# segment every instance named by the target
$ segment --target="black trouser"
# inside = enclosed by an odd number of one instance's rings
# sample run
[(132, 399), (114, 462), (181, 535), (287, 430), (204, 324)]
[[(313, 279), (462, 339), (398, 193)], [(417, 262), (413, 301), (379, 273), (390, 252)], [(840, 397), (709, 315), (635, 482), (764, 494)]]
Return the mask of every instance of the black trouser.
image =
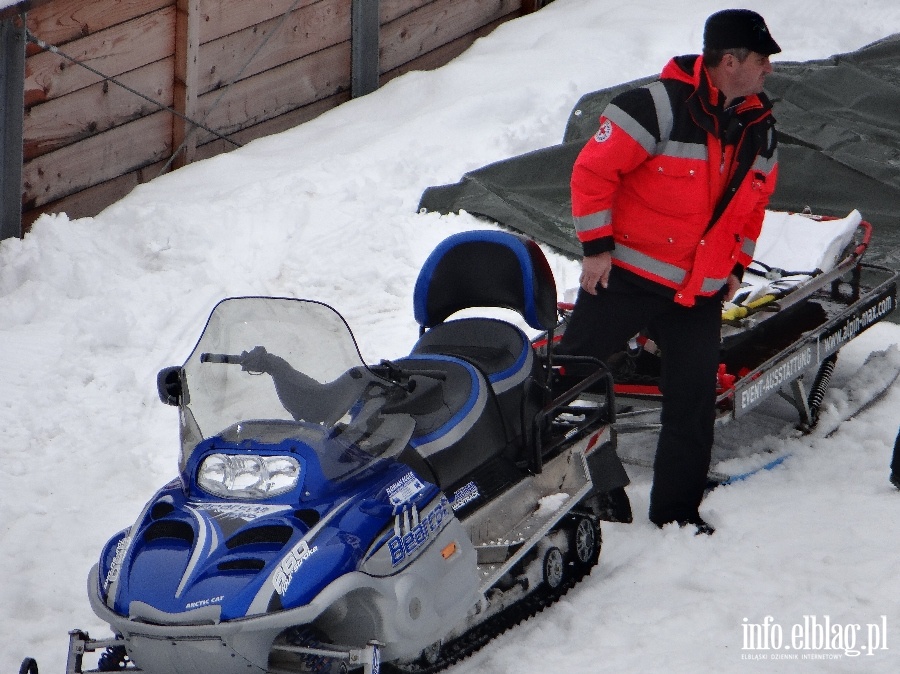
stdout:
[(720, 356), (721, 294), (713, 298), (699, 298), (695, 306), (687, 308), (662, 295), (615, 278), (618, 270), (613, 268), (608, 289), (598, 288), (598, 295), (592, 295), (580, 290), (576, 305), (558, 348), (559, 353), (591, 356), (604, 361), (612, 354), (622, 350), (627, 340), (643, 329), (648, 329), (662, 351), (662, 425), (655, 456), (653, 485), (650, 498), (649, 519), (656, 524), (698, 518), (698, 509), (707, 485), (715, 419), (716, 377)]

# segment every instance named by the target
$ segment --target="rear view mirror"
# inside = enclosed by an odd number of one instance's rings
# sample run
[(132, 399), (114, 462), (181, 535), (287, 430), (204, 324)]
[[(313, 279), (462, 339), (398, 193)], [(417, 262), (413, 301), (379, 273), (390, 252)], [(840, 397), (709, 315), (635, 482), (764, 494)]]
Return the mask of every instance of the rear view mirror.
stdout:
[(182, 376), (182, 368), (179, 366), (172, 366), (161, 369), (157, 376), (157, 383), (158, 393), (161, 401), (168, 405), (176, 406), (180, 405), (183, 393)]

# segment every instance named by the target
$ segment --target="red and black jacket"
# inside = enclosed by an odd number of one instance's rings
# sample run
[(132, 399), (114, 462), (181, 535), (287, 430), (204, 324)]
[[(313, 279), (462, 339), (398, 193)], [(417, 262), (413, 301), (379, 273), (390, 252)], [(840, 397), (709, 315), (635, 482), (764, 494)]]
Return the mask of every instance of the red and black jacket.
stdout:
[(711, 296), (721, 289), (730, 273), (741, 272), (751, 261), (766, 208), (777, 178), (777, 143), (770, 101), (762, 94), (745, 97), (727, 117), (716, 102), (722, 96), (710, 83), (700, 56), (684, 56), (669, 61), (658, 81), (618, 95), (602, 113), (599, 132), (586, 144), (575, 163), (571, 181), (573, 214), (576, 231), (586, 256), (612, 250), (614, 265), (670, 290), (676, 303), (692, 307), (697, 296)]

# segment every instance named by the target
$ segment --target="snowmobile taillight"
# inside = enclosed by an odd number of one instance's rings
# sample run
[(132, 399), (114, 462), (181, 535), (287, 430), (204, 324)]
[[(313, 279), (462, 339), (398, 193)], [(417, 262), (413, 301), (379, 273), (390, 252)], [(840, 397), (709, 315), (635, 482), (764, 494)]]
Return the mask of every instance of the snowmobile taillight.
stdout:
[(297, 486), (301, 473), (300, 463), (295, 457), (280, 455), (270, 456), (250, 454), (230, 454), (216, 453), (205, 457), (198, 471), (197, 484), (205, 491), (213, 495), (226, 498), (247, 499), (265, 499), (280, 495), (292, 490)]

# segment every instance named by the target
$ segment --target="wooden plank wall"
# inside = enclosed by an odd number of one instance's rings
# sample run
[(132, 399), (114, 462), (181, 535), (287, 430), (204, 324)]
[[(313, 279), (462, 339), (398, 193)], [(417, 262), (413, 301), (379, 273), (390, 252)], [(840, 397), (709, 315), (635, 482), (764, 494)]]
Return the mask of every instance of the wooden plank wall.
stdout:
[[(291, 128), (351, 98), (350, 17), (352, 0), (51, 0), (28, 11), (26, 28), (37, 38), (55, 47), (66, 56), (29, 44), (25, 68), (25, 102), (23, 186), (23, 226), (26, 230), (41, 213), (66, 211), (71, 219), (95, 214), (139, 184), (173, 167), (216, 155), (253, 139)], [(545, 5), (541, 0), (380, 0), (380, 83), (414, 69), (430, 69), (446, 63), (499, 24)], [(97, 73), (79, 66), (65, 56), (87, 63)], [(205, 129), (193, 129), (184, 117), (200, 122)], [(114, 78), (132, 91), (103, 78)]]

